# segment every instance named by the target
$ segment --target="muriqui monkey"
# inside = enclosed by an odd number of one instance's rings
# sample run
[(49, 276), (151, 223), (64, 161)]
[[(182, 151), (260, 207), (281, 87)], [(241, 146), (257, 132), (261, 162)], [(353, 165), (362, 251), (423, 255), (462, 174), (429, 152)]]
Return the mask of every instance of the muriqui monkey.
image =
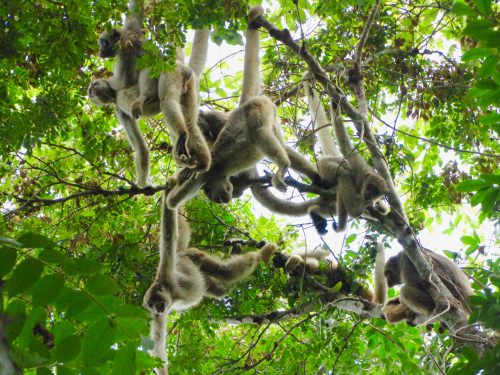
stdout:
[[(337, 205), (338, 222), (335, 230), (339, 232), (345, 230), (347, 223), (348, 217), (356, 218), (363, 214), (367, 206), (375, 204), (388, 190), (384, 180), (373, 171), (359, 154), (352, 147), (339, 115), (332, 113), (333, 121), (336, 130), (337, 140), (344, 156), (338, 149), (329, 130), (329, 124), (322, 103), (309, 82), (310, 73), (305, 73), (303, 83), (313, 122), (313, 128), (317, 130), (323, 156), (317, 162), (323, 185), (329, 188), (335, 188), (337, 196)], [(322, 224), (321, 215), (313, 212), (312, 217), (317, 224), (317, 229), (322, 234), (318, 226), (326, 227), (326, 223)], [(366, 178), (360, 180), (360, 175)], [(387, 213), (385, 209), (380, 212)]]
[[(387, 301), (383, 309), (383, 312), (388, 322), (395, 323), (404, 320), (413, 325), (413, 321), (417, 315), (429, 315), (435, 308), (435, 302), (423, 287), (429, 282), (421, 279), (415, 267), (404, 251), (400, 251), (396, 256), (389, 258), (385, 264), (384, 271), (385, 278), (376, 272), (375, 277), (376, 290), (382, 288), (384, 295), (388, 287), (403, 284), (400, 290), (400, 295)], [(433, 270), (456, 299), (462, 306), (465, 311), (470, 311), (467, 300), (473, 293), (466, 275), (456, 264), (446, 257), (435, 253), (424, 248), (424, 253), (430, 261)], [(384, 255), (379, 251), (377, 259), (383, 259)], [(385, 301), (386, 295), (383, 299), (380, 303)]]
[[(377, 298), (370, 288), (355, 280), (350, 280), (346, 273), (338, 266), (337, 262), (325, 259), (330, 253), (319, 249), (315, 249), (311, 251), (306, 251), (301, 249), (293, 252), (288, 257), (284, 265), (285, 272), (293, 279), (302, 277), (304, 273), (313, 277), (316, 275), (326, 278), (323, 287), (310, 283), (307, 288), (310, 290), (317, 291), (321, 294), (326, 292), (331, 288), (341, 283), (340, 291), (336, 292), (342, 295), (349, 294), (353, 294), (369, 301), (373, 301)], [(277, 254), (274, 259), (275, 266), (280, 266), (281, 258)], [(320, 261), (327, 262), (326, 265), (320, 267)]]
[[(163, 198), (160, 237), (160, 260), (155, 279), (144, 295), (144, 306), (151, 312), (152, 316), (150, 336), (154, 342), (153, 355), (166, 361), (167, 357), (165, 349), (167, 313), (173, 309), (179, 311), (185, 310), (195, 306), (206, 296), (218, 298), (227, 294), (229, 287), (250, 275), (256, 267), (259, 261), (268, 263), (276, 248), (273, 244), (265, 244), (260, 250), (232, 256), (224, 260), (189, 246), (190, 236), (190, 228), (184, 216), (178, 214), (176, 210), (169, 209), (166, 203), (167, 190)], [(162, 369), (158, 370), (160, 374), (167, 374), (166, 366)]]
[(177, 184), (168, 196), (168, 206), (174, 208), (191, 197), (204, 185), (211, 199), (220, 203), (229, 201), (232, 197), (233, 187), (230, 180), (231, 176), (254, 167), (254, 165), (266, 155), (278, 165), (278, 171), (273, 177), (272, 182), (275, 187), (282, 191), (286, 190), (287, 185), (284, 181), (284, 175), (290, 166), (309, 177), (312, 181), (319, 182), (319, 176), (312, 166), (307, 167), (307, 161), (299, 154), (284, 144), (277, 120), (275, 107), (271, 100), (264, 96), (256, 96), (260, 91), (259, 56), (259, 32), (252, 25), (252, 21), (263, 14), (263, 8), (255, 7), (250, 10), (245, 51), (245, 61), (242, 99), (238, 108), (231, 112), (225, 125), (221, 130), (211, 150), (212, 156), (212, 165), (208, 172), (200, 173), (194, 177), (184, 172), (180, 172)]
[[(102, 56), (112, 56), (118, 53), (114, 74), (110, 80), (100, 79), (93, 81), (90, 85), (88, 91), (89, 98), (98, 105), (115, 104), (117, 118), (124, 128), (130, 142), (136, 153), (136, 167), (139, 186), (146, 186), (149, 182), (149, 151), (137, 124), (136, 117), (147, 117), (162, 112), (169, 128), (169, 133), (175, 144), (173, 155), (178, 165), (197, 171), (207, 171), (210, 165), (211, 159), (208, 147), (197, 125), (198, 109), (198, 86), (197, 77), (191, 68), (177, 61), (175, 72), (163, 72), (158, 79), (150, 79), (147, 69), (137, 73), (135, 63), (142, 44), (142, 30), (138, 29), (142, 23), (142, 18), (131, 12), (130, 21), (126, 22), (123, 30), (114, 29), (111, 33), (100, 34), (99, 42)], [(193, 43), (193, 52), (197, 57), (190, 60), (197, 70), (202, 70), (207, 53)], [(204, 38), (208, 39), (208, 30), (197, 30), (194, 42), (198, 43), (206, 49), (209, 43), (203, 41)], [(127, 88), (126, 83), (133, 84)], [(134, 9), (133, 1), (130, 8)], [(120, 81), (124, 84), (114, 84)], [(118, 49), (117, 44), (123, 46)], [(138, 14), (143, 14), (141, 9)], [(126, 48), (130, 45), (134, 48)]]

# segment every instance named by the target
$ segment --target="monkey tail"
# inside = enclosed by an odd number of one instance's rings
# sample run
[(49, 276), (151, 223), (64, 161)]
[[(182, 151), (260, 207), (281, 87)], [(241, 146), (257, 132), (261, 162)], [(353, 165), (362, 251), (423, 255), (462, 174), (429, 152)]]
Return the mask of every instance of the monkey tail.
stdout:
[(328, 120), (325, 111), (321, 102), (310, 82), (312, 74), (309, 71), (304, 74), (302, 83), (307, 97), (310, 111), (313, 123), (313, 128), (317, 133), (321, 149), (325, 157), (326, 156), (342, 156), (340, 153), (330, 132), (330, 126), (331, 124)]
[(156, 368), (154, 372), (158, 375), (168, 375), (167, 353), (165, 348), (166, 344), (167, 330), (167, 314), (156, 315), (158, 314), (152, 314), (152, 317), (150, 329), (150, 339), (154, 342), (154, 346), (152, 352), (153, 356), (161, 359), (164, 363), (162, 368)]
[(374, 303), (383, 304), (385, 303), (387, 296), (387, 284), (385, 278), (384, 272), (385, 262), (385, 247), (381, 242), (377, 242), (377, 253), (375, 262), (374, 279)]

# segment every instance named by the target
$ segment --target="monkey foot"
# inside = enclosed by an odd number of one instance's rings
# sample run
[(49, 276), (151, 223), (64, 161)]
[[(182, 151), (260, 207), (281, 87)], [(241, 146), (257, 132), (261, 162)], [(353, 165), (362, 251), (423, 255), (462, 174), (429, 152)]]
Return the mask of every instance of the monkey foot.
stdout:
[(276, 246), (272, 244), (265, 244), (260, 250), (261, 260), (262, 258), (263, 262), (268, 263), (272, 256), (276, 250)]

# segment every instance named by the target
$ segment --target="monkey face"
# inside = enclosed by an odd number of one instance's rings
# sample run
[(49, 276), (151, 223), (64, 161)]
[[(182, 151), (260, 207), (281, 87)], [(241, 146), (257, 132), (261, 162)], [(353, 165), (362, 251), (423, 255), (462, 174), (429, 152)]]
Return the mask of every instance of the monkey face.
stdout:
[(367, 201), (372, 201), (387, 193), (388, 192), (388, 188), (383, 178), (377, 175), (369, 173), (365, 178), (362, 190), (362, 197)]
[(387, 285), (390, 287), (401, 284), (400, 270), (399, 267), (399, 258), (400, 257), (396, 256), (388, 259), (385, 265), (384, 272), (387, 281)]
[(99, 79), (94, 81), (89, 85), (88, 92), (89, 99), (96, 105), (104, 105), (114, 103), (116, 99), (116, 93), (111, 87), (106, 79)]
[(231, 182), (226, 178), (218, 180), (212, 180), (206, 183), (203, 189), (208, 198), (218, 204), (226, 203), (230, 202), (233, 196), (233, 186)]
[(104, 30), (100, 35), (98, 39), (99, 53), (100, 58), (107, 58), (116, 56), (117, 52), (117, 47), (118, 41), (121, 37), (121, 33), (118, 29), (113, 29), (109, 32)]
[(154, 314), (159, 315), (167, 313), (172, 305), (172, 299), (171, 294), (163, 284), (157, 281), (149, 288), (145, 294), (143, 301), (144, 307)]

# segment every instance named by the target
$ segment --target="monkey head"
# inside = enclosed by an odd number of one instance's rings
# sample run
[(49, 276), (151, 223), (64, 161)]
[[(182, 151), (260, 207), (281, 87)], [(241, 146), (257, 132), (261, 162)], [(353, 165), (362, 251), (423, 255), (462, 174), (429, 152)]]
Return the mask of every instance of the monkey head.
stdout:
[(203, 189), (207, 197), (211, 200), (219, 204), (225, 203), (229, 203), (233, 196), (233, 186), (228, 177), (224, 177), (216, 179), (212, 179), (206, 182)]
[(144, 296), (143, 303), (144, 307), (152, 313), (156, 315), (160, 315), (168, 312), (173, 303), (171, 294), (163, 283), (156, 281), (150, 287), (146, 292)]
[(381, 176), (372, 173), (368, 173), (365, 177), (361, 190), (361, 194), (364, 200), (369, 201), (373, 201), (385, 194), (388, 193), (389, 190), (385, 181)]
[(98, 79), (91, 82), (88, 89), (88, 94), (89, 98), (94, 104), (99, 105), (104, 105), (108, 104), (115, 103), (116, 99), (116, 91), (112, 89), (107, 79)]
[(402, 283), (401, 279), (400, 270), (400, 255), (395, 255), (397, 256), (390, 257), (385, 264), (384, 273), (387, 281), (387, 285), (390, 287), (401, 284)]
[(108, 58), (116, 56), (118, 49), (118, 43), (123, 33), (119, 30), (114, 28), (110, 31), (103, 31), (99, 36), (98, 40), (99, 52), (99, 56), (103, 58)]

